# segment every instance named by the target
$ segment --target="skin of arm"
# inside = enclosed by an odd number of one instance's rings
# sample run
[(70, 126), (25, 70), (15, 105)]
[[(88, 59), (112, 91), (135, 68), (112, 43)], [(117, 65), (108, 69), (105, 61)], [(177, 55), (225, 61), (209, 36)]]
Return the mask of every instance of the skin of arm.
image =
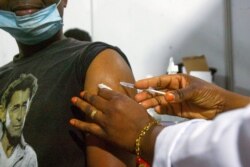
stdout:
[[(135, 82), (132, 71), (122, 57), (115, 51), (111, 49), (106, 49), (100, 53), (96, 57), (91, 64), (87, 72), (84, 89), (85, 90), (94, 94), (97, 94), (98, 88), (98, 84), (103, 83), (115, 90), (122, 93), (126, 94), (131, 97), (134, 97), (135, 93), (135, 90), (131, 89), (126, 90), (121, 87), (119, 83), (121, 81), (125, 81), (133, 83)], [(113, 147), (95, 136), (90, 135), (86, 137), (87, 145), (87, 161), (88, 167), (98, 167), (102, 166), (111, 167), (119, 167), (128, 166), (130, 167), (135, 166), (135, 156), (129, 153)]]
[(142, 158), (151, 164), (152, 164), (154, 155), (154, 152), (156, 139), (158, 135), (165, 127), (160, 125), (159, 125), (157, 126), (156, 126), (150, 129), (145, 135), (142, 140), (140, 148), (141, 150), (141, 154)]
[(248, 104), (250, 104), (250, 97), (241, 95), (221, 88), (225, 98), (225, 106), (224, 111), (226, 111), (239, 108), (244, 107)]

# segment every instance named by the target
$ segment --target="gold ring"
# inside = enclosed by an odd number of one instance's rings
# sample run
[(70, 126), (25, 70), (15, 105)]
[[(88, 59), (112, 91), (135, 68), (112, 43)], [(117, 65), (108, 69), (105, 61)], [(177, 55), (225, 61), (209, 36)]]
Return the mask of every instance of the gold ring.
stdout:
[(93, 110), (91, 113), (90, 117), (93, 119), (94, 119), (95, 114), (96, 116), (97, 110)]

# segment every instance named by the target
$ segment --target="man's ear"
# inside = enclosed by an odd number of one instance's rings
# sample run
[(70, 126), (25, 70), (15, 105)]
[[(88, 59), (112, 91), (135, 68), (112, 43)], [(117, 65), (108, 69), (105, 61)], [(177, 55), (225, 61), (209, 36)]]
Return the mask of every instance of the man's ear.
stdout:
[(1, 122), (5, 122), (5, 114), (3, 105), (0, 104), (0, 120)]
[(64, 12), (64, 8), (66, 8), (67, 4), (68, 1), (66, 0), (60, 0), (62, 1), (58, 1), (61, 3), (57, 6), (59, 7), (57, 7), (61, 17), (63, 17)]
[(67, 6), (68, 0), (62, 0), (63, 6), (65, 9)]

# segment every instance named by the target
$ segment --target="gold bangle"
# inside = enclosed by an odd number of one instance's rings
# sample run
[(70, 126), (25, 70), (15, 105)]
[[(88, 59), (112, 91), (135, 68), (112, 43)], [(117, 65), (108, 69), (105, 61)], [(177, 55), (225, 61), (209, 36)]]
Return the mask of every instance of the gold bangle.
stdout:
[(153, 125), (158, 125), (159, 123), (158, 121), (154, 120), (150, 122), (140, 131), (140, 133), (135, 142), (135, 152), (137, 157), (140, 157), (141, 153), (141, 147), (140, 149), (141, 145), (141, 141), (142, 139), (149, 130)]

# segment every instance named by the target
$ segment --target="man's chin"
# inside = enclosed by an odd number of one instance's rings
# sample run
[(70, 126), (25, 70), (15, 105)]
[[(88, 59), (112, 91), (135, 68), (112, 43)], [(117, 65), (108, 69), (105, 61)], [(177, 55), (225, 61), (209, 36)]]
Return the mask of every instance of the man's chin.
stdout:
[(11, 132), (13, 133), (8, 133), (8, 136), (13, 140), (19, 140), (21, 137), (21, 132)]
[(16, 139), (20, 139), (21, 135), (12, 135), (11, 138)]

